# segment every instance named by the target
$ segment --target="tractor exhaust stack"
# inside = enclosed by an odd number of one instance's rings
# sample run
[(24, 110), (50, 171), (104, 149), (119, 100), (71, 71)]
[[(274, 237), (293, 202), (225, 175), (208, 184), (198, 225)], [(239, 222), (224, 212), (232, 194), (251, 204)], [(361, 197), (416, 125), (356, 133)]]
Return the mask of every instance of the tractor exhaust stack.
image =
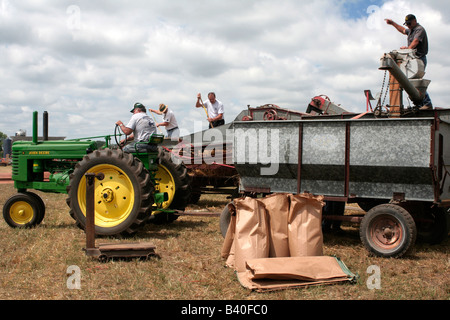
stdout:
[(38, 142), (38, 125), (37, 120), (38, 122), (38, 113), (39, 112), (35, 111), (33, 113), (33, 131), (32, 140), (33, 144), (37, 144)]
[(49, 140), (48, 133), (48, 112), (46, 111), (44, 111), (43, 116), (43, 141), (47, 141)]

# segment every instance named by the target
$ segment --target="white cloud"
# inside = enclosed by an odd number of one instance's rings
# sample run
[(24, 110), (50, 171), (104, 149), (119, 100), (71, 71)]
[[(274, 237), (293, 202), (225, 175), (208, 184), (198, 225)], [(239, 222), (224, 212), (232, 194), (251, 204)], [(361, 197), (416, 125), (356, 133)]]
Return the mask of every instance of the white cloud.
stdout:
[(74, 125), (82, 124), (84, 120), (84, 118), (80, 115), (68, 114), (68, 120), (69, 124)]
[(235, 0), (223, 1), (199, 0), (75, 1), (38, 0), (34, 2), (1, 0), (0, 5), (0, 104), (1, 108), (0, 131), (12, 136), (19, 128), (31, 128), (32, 111), (49, 111), (51, 135), (73, 138), (111, 134), (117, 120), (128, 121), (130, 108), (137, 100), (151, 107), (166, 102), (175, 112), (181, 127), (189, 132), (194, 130), (192, 123), (196, 120), (204, 121), (203, 111), (194, 108), (196, 94), (214, 91), (225, 105), (227, 122), (231, 121), (248, 105), (256, 106), (271, 103), (303, 112), (313, 95), (324, 94), (351, 111), (365, 112), (364, 89), (371, 89), (374, 94), (380, 89), (383, 73), (377, 69), (381, 55), (406, 43), (406, 38), (382, 20), (389, 17), (401, 23), (407, 13), (415, 13), (429, 34), (430, 50), (427, 77), (432, 80), (429, 91), (435, 105), (445, 107), (450, 97), (448, 91), (448, 36), (450, 29), (449, 10), (445, 1), (433, 0), (427, 2), (413, 0), (365, 1), (359, 16), (342, 11), (349, 0), (323, 0), (306, 2), (293, 0)]

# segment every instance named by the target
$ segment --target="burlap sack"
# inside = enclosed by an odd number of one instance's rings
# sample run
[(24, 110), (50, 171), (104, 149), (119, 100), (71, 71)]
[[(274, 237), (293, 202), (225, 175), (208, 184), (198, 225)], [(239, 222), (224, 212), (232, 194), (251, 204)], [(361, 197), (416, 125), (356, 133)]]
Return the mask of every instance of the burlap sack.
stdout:
[(323, 237), (321, 225), (322, 219), (323, 196), (315, 196), (305, 193), (296, 195), (288, 194), (290, 202), (288, 222), (288, 234), (290, 257), (308, 256), (319, 256), (323, 255)]
[(269, 220), (269, 257), (290, 257), (288, 234), (288, 222), (289, 206), (290, 206), (288, 193), (279, 193), (277, 194), (273, 194), (259, 200), (264, 204)]
[(247, 197), (242, 199), (238, 199), (234, 201), (236, 209), (236, 223), (234, 241), (234, 249), (235, 269), (239, 272), (245, 271), (246, 267), (246, 261), (250, 259), (261, 258), (266, 258), (269, 254), (269, 246), (268, 221), (265, 208), (261, 202), (253, 198)]

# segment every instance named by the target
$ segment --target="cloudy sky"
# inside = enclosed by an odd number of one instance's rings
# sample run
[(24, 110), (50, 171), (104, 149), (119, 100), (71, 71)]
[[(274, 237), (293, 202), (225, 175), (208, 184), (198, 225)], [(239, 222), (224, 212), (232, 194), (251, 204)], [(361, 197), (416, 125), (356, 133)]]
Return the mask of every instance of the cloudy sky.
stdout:
[(48, 111), (50, 119), (49, 135), (73, 138), (112, 134), (116, 120), (127, 122), (131, 115), (129, 111), (136, 101), (154, 109), (162, 102), (174, 110), (180, 126), (186, 132), (194, 132), (206, 123), (204, 110), (194, 108), (197, 92), (206, 96), (209, 91), (214, 91), (225, 106), (225, 120), (230, 123), (248, 104), (254, 107), (269, 103), (303, 112), (313, 96), (324, 94), (350, 112), (364, 112), (366, 108), (363, 91), (370, 88), (375, 95), (380, 89), (384, 73), (378, 70), (380, 56), (405, 44), (407, 38), (383, 21), (389, 17), (402, 24), (407, 13), (414, 13), (427, 31), (430, 43), (426, 78), (432, 80), (428, 91), (436, 107), (450, 107), (450, 58), (449, 51), (450, 23), (448, 1), (440, 0), (314, 0), (310, 1), (290, 0), (83, 0), (0, 0), (0, 131), (12, 136), (21, 128), (31, 134), (32, 111)]

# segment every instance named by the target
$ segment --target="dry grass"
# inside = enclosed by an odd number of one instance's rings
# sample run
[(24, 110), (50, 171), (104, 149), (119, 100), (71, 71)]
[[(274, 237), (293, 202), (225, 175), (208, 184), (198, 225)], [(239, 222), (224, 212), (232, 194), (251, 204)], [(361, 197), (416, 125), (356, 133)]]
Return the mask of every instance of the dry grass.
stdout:
[(10, 166), (0, 166), (0, 173), (10, 173), (12, 169), (12, 167)]
[[(103, 300), (107, 299), (158, 300), (309, 300), (315, 299), (338, 300), (376, 300), (393, 299), (408, 300), (412, 299), (427, 300), (431, 299), (446, 300), (450, 299), (450, 291), (448, 241), (440, 245), (417, 244), (414, 254), (401, 259), (386, 259), (369, 256), (359, 241), (357, 229), (346, 225), (344, 235), (324, 235), (324, 254), (339, 256), (354, 273), (358, 273), (361, 279), (355, 284), (345, 284), (302, 288), (266, 293), (258, 293), (247, 290), (240, 285), (233, 271), (225, 267), (220, 255), (223, 239), (220, 233), (218, 217), (200, 217), (182, 216), (172, 224), (163, 226), (149, 225), (137, 235), (135, 241), (153, 242), (161, 259), (100, 262), (84, 256), (85, 233), (77, 228), (69, 215), (64, 195), (38, 193), (47, 205), (46, 217), (39, 227), (28, 230), (11, 229), (1, 218), (0, 225), (0, 299)], [(220, 211), (227, 202), (225, 196), (202, 196), (198, 205), (189, 209), (207, 208), (211, 211)], [(371, 265), (378, 265), (381, 269), (381, 290), (368, 290), (366, 283), (368, 276), (366, 270)], [(81, 271), (81, 290), (71, 290), (67, 288), (67, 267), (77, 265)], [(0, 204), (2, 208), (7, 198), (16, 192), (11, 184), (0, 184)], [(105, 239), (109, 242), (119, 241), (114, 239)]]

